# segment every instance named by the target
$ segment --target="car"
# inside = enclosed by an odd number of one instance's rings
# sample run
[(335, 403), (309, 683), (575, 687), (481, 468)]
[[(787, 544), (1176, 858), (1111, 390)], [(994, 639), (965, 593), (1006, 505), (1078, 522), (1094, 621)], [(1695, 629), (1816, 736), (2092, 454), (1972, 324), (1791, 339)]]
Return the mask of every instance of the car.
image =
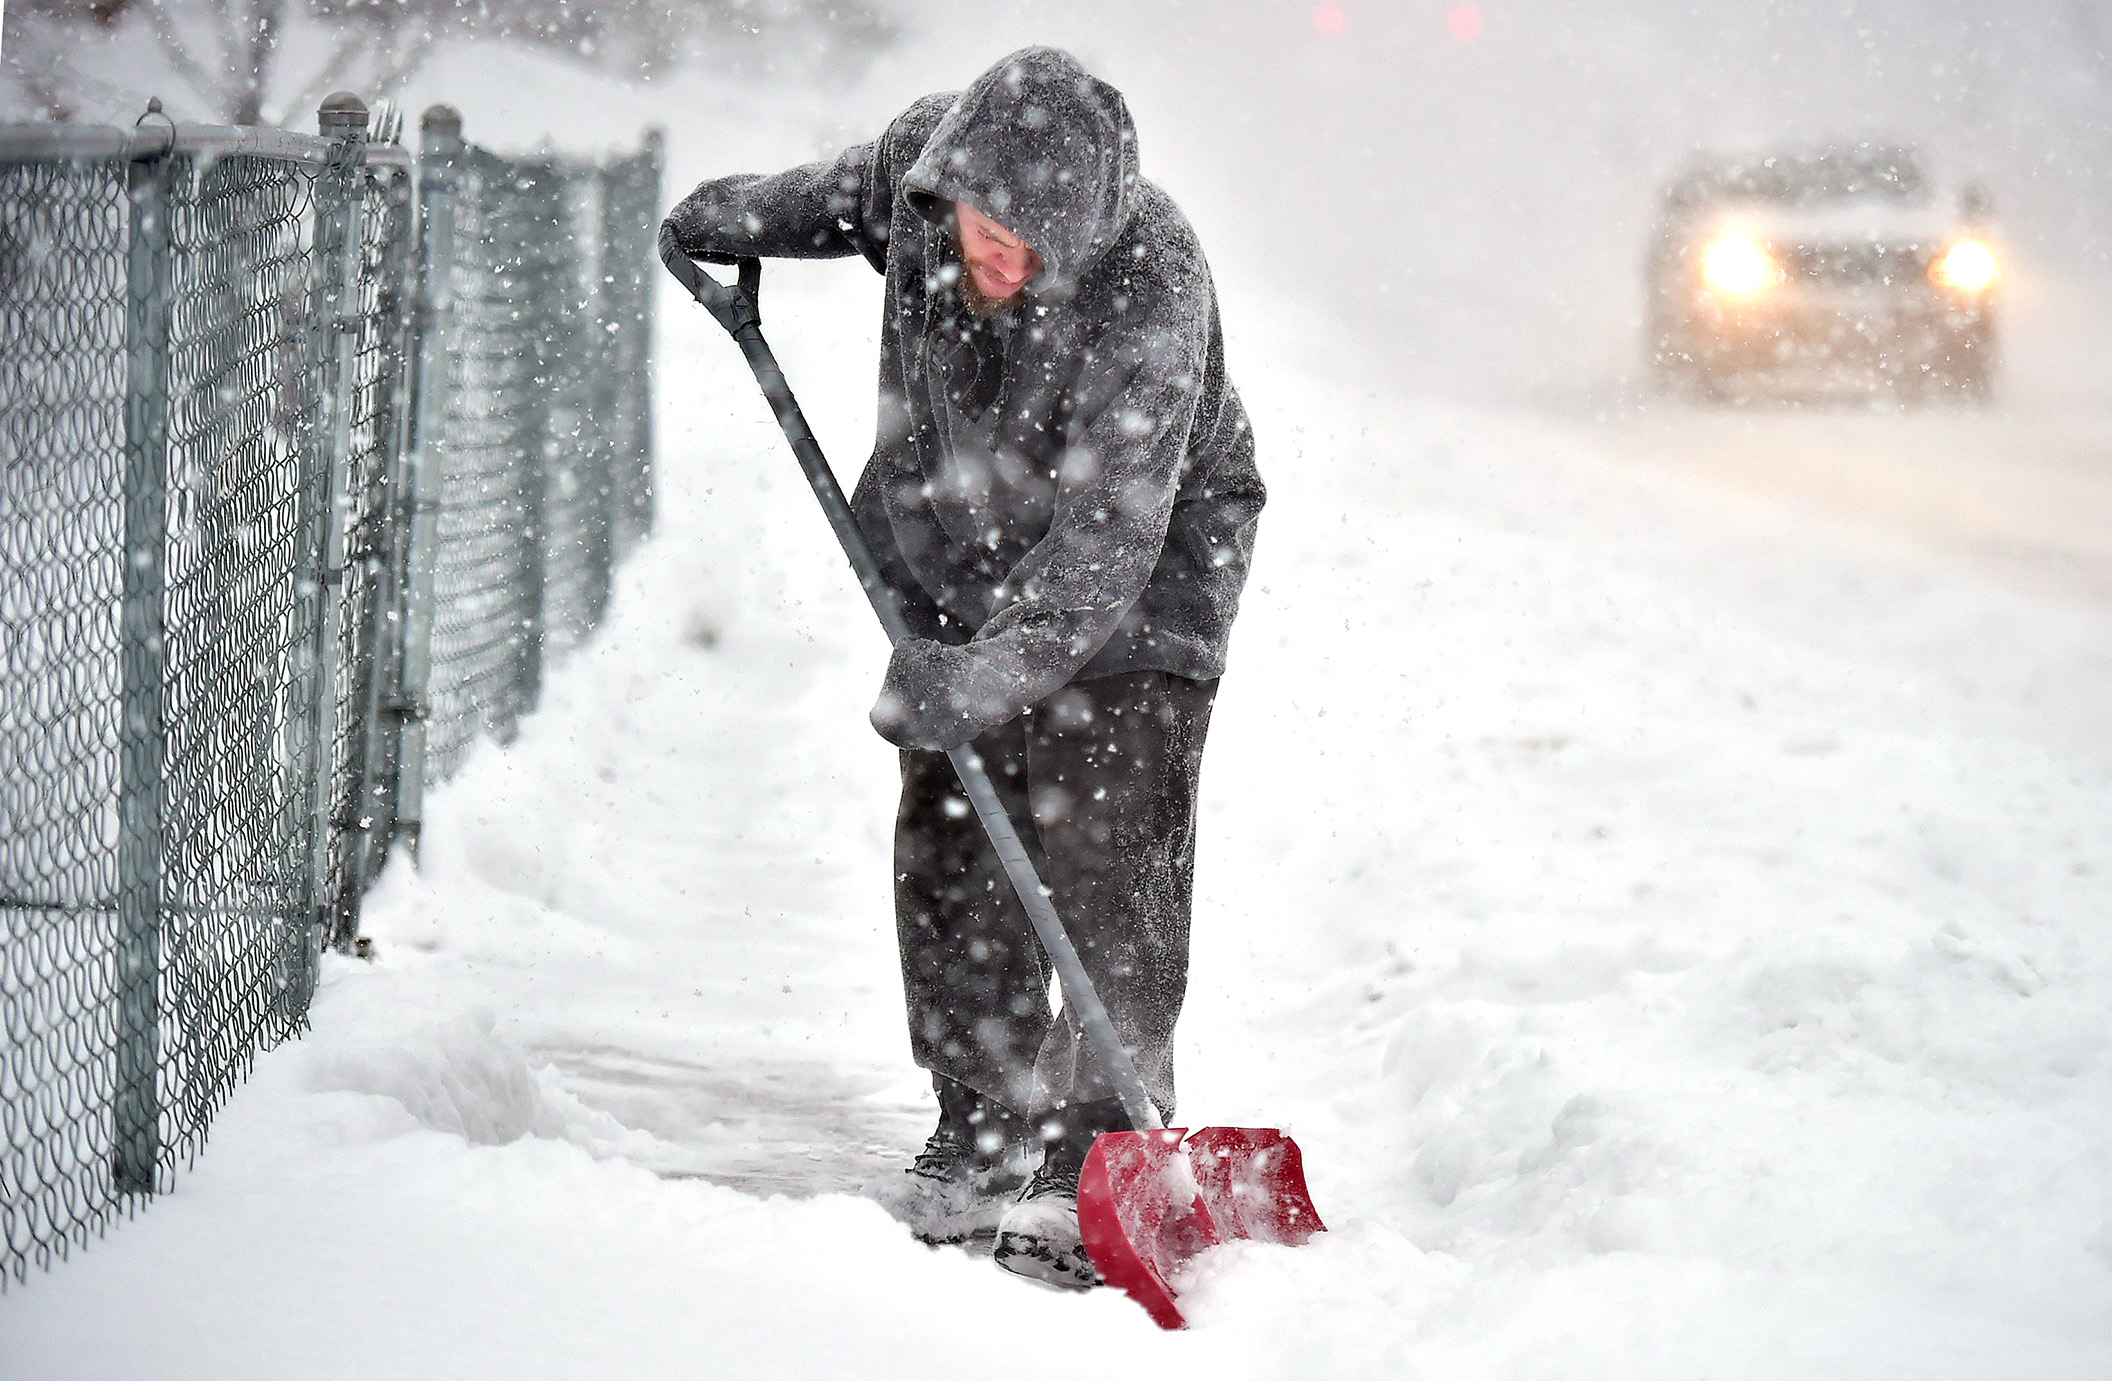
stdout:
[(1988, 398), (1995, 367), (1995, 317), (2003, 266), (1993, 241), (1989, 198), (1976, 184), (1944, 197), (1912, 148), (1865, 144), (1741, 158), (1697, 158), (1665, 187), (1660, 228), (1648, 266), (1648, 347), (1659, 380), (1674, 391), (1712, 399), (1852, 394), (1888, 396), (1907, 402), (1953, 399), (1975, 404)]

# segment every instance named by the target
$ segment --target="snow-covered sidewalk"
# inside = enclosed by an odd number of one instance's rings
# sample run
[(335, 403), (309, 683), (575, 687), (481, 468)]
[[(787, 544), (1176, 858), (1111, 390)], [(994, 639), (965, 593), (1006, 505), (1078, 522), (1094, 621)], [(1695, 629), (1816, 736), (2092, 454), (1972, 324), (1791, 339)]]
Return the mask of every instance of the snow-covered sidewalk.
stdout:
[[(1183, 1114), (1196, 1121), (1284, 1125), (1300, 1138), (1330, 1234), (1303, 1250), (1227, 1248), (1204, 1266), (1188, 1335), (1161, 1335), (1122, 1298), (1044, 1293), (962, 1253), (921, 1248), (851, 1190), (919, 1145), (932, 1114), (903, 1037), (887, 895), (893, 756), (863, 724), (884, 648), (729, 346), (670, 302), (664, 339), (661, 533), (625, 573), (612, 628), (552, 679), (540, 715), (433, 798), (424, 871), (392, 870), (368, 913), (380, 958), (330, 965), (309, 1038), (266, 1056), (173, 1196), (0, 1304), (0, 1372), (10, 1377), (1099, 1376), (1168, 1367), (1219, 1377), (2071, 1377), (2112, 1371), (2112, 733), (2112, 618), (2030, 601), (1853, 536), (1634, 476), (1561, 430), (1320, 384), (1232, 345), (1274, 492), (1208, 755), (1192, 999), (1182, 1030)], [(771, 333), (846, 481), (864, 454), (871, 343), (826, 325), (874, 317), (842, 268), (785, 270), (772, 281)]]

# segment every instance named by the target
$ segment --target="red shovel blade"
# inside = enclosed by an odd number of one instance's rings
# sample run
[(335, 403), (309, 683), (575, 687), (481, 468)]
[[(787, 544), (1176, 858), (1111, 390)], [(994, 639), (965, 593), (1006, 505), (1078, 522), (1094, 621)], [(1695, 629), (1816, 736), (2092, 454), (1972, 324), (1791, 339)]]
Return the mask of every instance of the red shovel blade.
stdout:
[(1186, 1149), (1199, 1190), (1224, 1240), (1250, 1240), (1283, 1245), (1300, 1245), (1325, 1228), (1310, 1197), (1302, 1167), (1302, 1153), (1294, 1140), (1275, 1129), (1212, 1127), (1199, 1130), (1187, 1139)]
[(1171, 1128), (1157, 1131), (1104, 1133), (1095, 1139), (1080, 1176), (1079, 1225), (1088, 1254), (1104, 1282), (1131, 1295), (1162, 1328), (1177, 1329), (1186, 1326), (1167, 1281), (1181, 1266), (1220, 1239), (1179, 1146), (1186, 1129)]
[(1169, 1281), (1201, 1252), (1224, 1241), (1245, 1238), (1297, 1246), (1323, 1227), (1304, 1182), (1300, 1152), (1290, 1137), (1270, 1129), (1206, 1128), (1181, 1144), (1186, 1129), (1103, 1134), (1095, 1140), (1080, 1178), (1079, 1219), (1083, 1244), (1104, 1282), (1129, 1294), (1165, 1329), (1186, 1326)]

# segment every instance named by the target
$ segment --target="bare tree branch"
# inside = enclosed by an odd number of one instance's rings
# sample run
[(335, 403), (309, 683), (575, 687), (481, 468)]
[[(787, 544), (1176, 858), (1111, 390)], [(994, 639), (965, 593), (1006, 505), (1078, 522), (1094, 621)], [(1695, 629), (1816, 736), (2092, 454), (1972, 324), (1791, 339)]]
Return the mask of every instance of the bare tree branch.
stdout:
[(404, 46), (404, 50), (391, 55), (388, 61), (378, 69), (373, 85), (377, 98), (392, 95), (423, 63), (437, 41), (430, 27), (417, 26), (408, 31), (409, 43)]
[(33, 59), (29, 62), (15, 61), (15, 54), (10, 54), (10, 63), (26, 91), (39, 105), (48, 119), (61, 123), (70, 121), (78, 111), (65, 95), (63, 90), (71, 84), (68, 73), (58, 65)]
[(277, 44), (282, 21), (284, 0), (258, 0), (252, 15), (246, 46), (247, 59), (243, 65), (244, 75), (236, 120), (241, 125), (261, 122), (263, 98)]
[[(216, 88), (223, 88), (238, 77), (243, 54), (241, 36), (249, 9), (249, 0), (225, 0), (207, 8), (209, 19), (205, 26), (213, 40), (215, 51), (212, 68), (221, 75), (216, 81)], [(221, 115), (225, 118), (231, 116), (233, 108), (227, 99), (227, 92), (222, 89)]]
[(138, 93), (84, 71), (78, 57), (84, 34), (109, 29), (121, 15), (127, 0), (93, 0), (86, 6), (52, 0), (17, 2), (17, 14), (11, 17), (1, 60), (24, 94), (37, 103), (46, 119), (64, 123), (100, 106), (114, 112), (136, 107)]
[(354, 61), (370, 36), (355, 29), (339, 36), (330, 56), (314, 78), (288, 102), (281, 123), (291, 126), (299, 122), (303, 114), (333, 90), (352, 84), (348, 80)]
[(178, 29), (168, 0), (151, 0), (149, 11), (156, 40), (165, 56), (178, 76), (209, 101), (213, 101), (218, 92), (218, 82), (191, 53)]
[[(284, 112), (289, 122), (305, 123), (315, 101), (334, 86), (360, 90), (371, 98), (396, 93), (442, 40), (513, 39), (537, 44), (630, 79), (695, 55), (694, 35), (783, 31), (778, 43), (827, 62), (835, 44), (853, 57), (886, 41), (887, 31), (870, 0), (733, 0), (454, 0), (14, 0), (49, 16), (49, 26), (113, 25), (137, 11), (163, 61), (119, 81), (118, 102), (138, 99), (145, 83), (171, 80), (191, 90), (217, 118), (240, 124), (260, 123), (267, 109)], [(60, 119), (82, 102), (82, 88), (56, 44), (50, 61), (34, 60), (35, 46), (10, 41), (7, 59), (22, 72), (17, 87)], [(287, 70), (288, 51), (310, 52), (324, 54), (319, 70)]]

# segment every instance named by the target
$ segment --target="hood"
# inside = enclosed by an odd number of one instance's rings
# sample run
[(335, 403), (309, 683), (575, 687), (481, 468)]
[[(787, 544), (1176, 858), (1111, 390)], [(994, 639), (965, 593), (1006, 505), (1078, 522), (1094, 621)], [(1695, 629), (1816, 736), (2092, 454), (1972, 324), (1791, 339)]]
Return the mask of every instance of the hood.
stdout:
[(997, 63), (960, 94), (901, 183), (908, 202), (927, 222), (947, 224), (955, 201), (965, 202), (1022, 238), (1042, 259), (1044, 270), (1027, 287), (1038, 298), (1067, 298), (1090, 266), (1120, 234), (1128, 218), (1138, 171), (1136, 135), (1122, 95), (1059, 48), (1037, 47), (1020, 50)]

